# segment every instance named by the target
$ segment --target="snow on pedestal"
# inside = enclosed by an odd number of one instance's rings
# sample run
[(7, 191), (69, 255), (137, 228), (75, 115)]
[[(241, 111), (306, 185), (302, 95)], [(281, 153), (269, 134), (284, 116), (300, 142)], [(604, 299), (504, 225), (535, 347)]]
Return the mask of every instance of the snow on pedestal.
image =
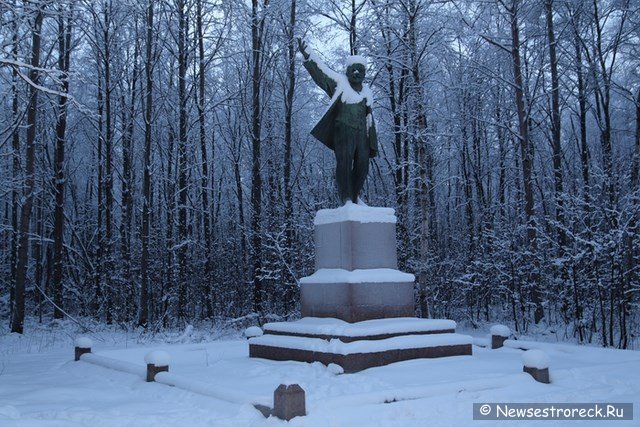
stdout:
[(532, 349), (524, 352), (522, 356), (523, 364), (523, 372), (529, 373), (536, 381), (549, 384), (549, 370), (550, 360), (547, 354), (540, 350)]
[(351, 271), (344, 269), (323, 268), (318, 270), (310, 276), (304, 277), (300, 279), (300, 284), (313, 283), (378, 283), (413, 282), (415, 278), (414, 274), (405, 273), (395, 269), (384, 268), (370, 269), (358, 269)]
[(268, 323), (263, 326), (266, 333), (275, 333), (323, 338), (337, 337), (344, 342), (354, 341), (358, 338), (370, 339), (376, 337), (400, 335), (438, 333), (454, 333), (456, 326), (456, 321), (444, 319), (425, 319), (401, 317), (397, 318), (375, 319), (354, 323), (350, 323), (340, 319), (328, 318), (306, 317), (295, 321)]
[(503, 347), (504, 342), (511, 334), (510, 328), (504, 325), (499, 325), (499, 324), (491, 327), (490, 331), (491, 335), (491, 348), (494, 349)]
[(345, 205), (334, 209), (322, 209), (317, 212), (314, 221), (314, 225), (330, 224), (331, 223), (349, 221), (355, 221), (363, 223), (396, 223), (397, 221), (394, 208), (370, 207), (362, 204), (358, 204), (348, 201)]
[(155, 376), (160, 372), (169, 372), (170, 355), (164, 351), (159, 350), (157, 351), (153, 351), (147, 354), (144, 359), (147, 364), (147, 376), (146, 381), (151, 382), (155, 380)]

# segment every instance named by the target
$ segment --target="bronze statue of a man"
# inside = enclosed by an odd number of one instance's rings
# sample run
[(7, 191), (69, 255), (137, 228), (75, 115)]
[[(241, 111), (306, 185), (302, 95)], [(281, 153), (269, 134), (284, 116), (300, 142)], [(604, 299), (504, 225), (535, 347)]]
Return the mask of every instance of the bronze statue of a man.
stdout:
[(335, 152), (336, 160), (336, 180), (340, 202), (344, 204), (348, 201), (355, 203), (367, 177), (369, 166), (369, 159), (377, 155), (377, 136), (372, 114), (373, 95), (369, 86), (363, 83), (365, 75), (365, 60), (358, 56), (350, 56), (347, 61), (346, 75), (337, 73), (329, 68), (312, 53), (307, 50), (307, 45), (302, 39), (298, 39), (299, 49), (304, 57), (304, 66), (316, 84), (331, 97), (331, 105), (327, 111), (311, 132), (313, 136)]

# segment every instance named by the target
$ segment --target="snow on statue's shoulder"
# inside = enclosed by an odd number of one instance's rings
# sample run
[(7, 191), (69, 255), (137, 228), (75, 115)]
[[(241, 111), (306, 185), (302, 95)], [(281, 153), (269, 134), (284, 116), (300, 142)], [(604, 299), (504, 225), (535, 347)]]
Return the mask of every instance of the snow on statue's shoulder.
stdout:
[(152, 364), (156, 366), (168, 366), (170, 362), (170, 355), (165, 351), (160, 350), (156, 350), (148, 353), (144, 359), (146, 364)]
[(317, 212), (314, 221), (314, 225), (319, 225), (339, 222), (352, 221), (364, 223), (396, 223), (396, 218), (394, 208), (372, 207), (361, 204), (355, 204), (349, 201), (345, 205), (334, 209), (322, 209)]
[(523, 365), (530, 368), (543, 369), (548, 368), (550, 364), (550, 360), (548, 355), (545, 352), (535, 349), (525, 351), (522, 355)]

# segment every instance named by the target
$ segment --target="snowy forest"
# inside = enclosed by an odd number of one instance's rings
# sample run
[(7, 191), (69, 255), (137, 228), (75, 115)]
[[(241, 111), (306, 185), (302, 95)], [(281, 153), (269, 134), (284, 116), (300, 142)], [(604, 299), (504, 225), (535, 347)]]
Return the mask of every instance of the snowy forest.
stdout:
[(363, 197), (368, 205), (396, 208), (399, 268), (415, 274), (416, 315), (448, 318), (473, 326), (499, 320), (520, 332), (551, 327), (562, 339), (621, 348), (637, 348), (640, 317), (640, 5), (637, 0), (89, 0), (0, 0), (0, 320), (13, 332), (29, 334), (26, 322), (72, 318), (157, 329), (252, 316), (260, 322), (298, 317), (298, 280), (313, 272), (313, 216), (318, 209), (337, 207), (334, 154), (308, 133), (329, 105), (303, 68), (296, 38), (301, 36), (334, 71), (343, 72), (347, 55), (358, 54), (368, 58), (367, 79), (375, 95), (374, 111), (381, 153), (373, 159)]

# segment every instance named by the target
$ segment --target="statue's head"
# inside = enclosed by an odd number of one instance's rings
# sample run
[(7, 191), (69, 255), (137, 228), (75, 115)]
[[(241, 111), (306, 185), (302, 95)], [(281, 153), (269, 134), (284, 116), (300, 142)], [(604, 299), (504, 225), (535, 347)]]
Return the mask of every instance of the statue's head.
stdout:
[(359, 84), (363, 82), (365, 76), (366, 70), (366, 60), (362, 56), (356, 55), (347, 57), (347, 67), (346, 74), (350, 83), (353, 84)]

